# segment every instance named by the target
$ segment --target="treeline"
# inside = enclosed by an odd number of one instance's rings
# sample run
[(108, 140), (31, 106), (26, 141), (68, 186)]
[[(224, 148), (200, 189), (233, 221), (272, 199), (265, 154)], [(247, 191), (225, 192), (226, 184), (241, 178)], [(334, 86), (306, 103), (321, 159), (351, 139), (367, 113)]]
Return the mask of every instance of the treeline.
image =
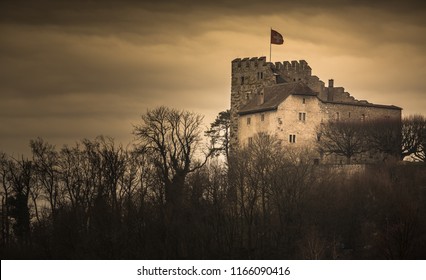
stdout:
[[(230, 154), (217, 146), (218, 140), (212, 140), (212, 146), (206, 147), (202, 139), (202, 119), (198, 114), (161, 107), (144, 113), (140, 125), (134, 127), (135, 143), (125, 147), (106, 137), (80, 141), (73, 146), (58, 149), (41, 138), (30, 141), (32, 155), (28, 158), (12, 158), (4, 153), (0, 154), (0, 177), (2, 190), (1, 259), (259, 259), (426, 259), (426, 177), (425, 166), (392, 161), (352, 174), (312, 163), (308, 151), (290, 151), (283, 149), (277, 140), (267, 135), (257, 135), (250, 147)], [(229, 157), (227, 162), (214, 157), (222, 152)], [(207, 133), (227, 137), (227, 133), (220, 133), (212, 129)]]
[(426, 162), (426, 118), (420, 115), (414, 115), (398, 119), (392, 119), (388, 118), (358, 121), (349, 119), (345, 120), (332, 120), (322, 123), (317, 129), (317, 149), (321, 155), (329, 155), (340, 156), (346, 159), (346, 163), (351, 163), (353, 158), (358, 158), (358, 163), (375, 162), (391, 158), (402, 160), (409, 157), (412, 160)]

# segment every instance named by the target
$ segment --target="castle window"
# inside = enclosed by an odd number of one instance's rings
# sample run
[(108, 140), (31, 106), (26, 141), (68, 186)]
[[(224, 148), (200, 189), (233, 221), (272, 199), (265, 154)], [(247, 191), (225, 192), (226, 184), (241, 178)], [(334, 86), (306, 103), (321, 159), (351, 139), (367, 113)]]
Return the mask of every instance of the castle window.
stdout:
[(244, 84), (244, 78), (246, 77), (241, 77), (241, 84)]
[(264, 120), (265, 115), (263, 114), (261, 114), (261, 121), (265, 121)]
[(258, 80), (263, 79), (263, 72), (258, 72), (257, 74)]
[(340, 116), (339, 112), (336, 112), (336, 120), (338, 121), (340, 118)]
[(250, 137), (248, 139), (248, 145), (253, 145), (253, 139), (254, 138)]
[(365, 121), (365, 114), (362, 114), (361, 117), (361, 121)]
[(251, 119), (249, 116), (247, 119), (247, 125), (250, 125), (251, 123)]
[(305, 104), (306, 103), (306, 99), (304, 97), (302, 100), (302, 104)]
[(278, 118), (278, 124), (281, 125), (282, 123), (282, 119), (280, 118)]
[(289, 137), (289, 142), (291, 143), (295, 143), (296, 141), (296, 135), (292, 134), (290, 134)]
[(299, 120), (304, 122), (306, 119), (306, 113), (303, 113), (299, 112)]
[(351, 118), (351, 112), (348, 112), (348, 118)]

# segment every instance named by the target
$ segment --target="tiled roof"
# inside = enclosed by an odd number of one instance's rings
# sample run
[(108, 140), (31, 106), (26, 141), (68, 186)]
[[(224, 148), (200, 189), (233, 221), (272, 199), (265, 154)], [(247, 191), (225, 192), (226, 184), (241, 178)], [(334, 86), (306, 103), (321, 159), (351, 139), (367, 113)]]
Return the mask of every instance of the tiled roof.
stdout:
[(264, 103), (259, 105), (256, 97), (250, 100), (246, 105), (242, 107), (238, 113), (241, 115), (265, 111), (276, 110), (279, 104), (281, 104), (288, 96), (293, 95), (298, 95), (317, 96), (317, 93), (315, 92), (302, 82), (294, 82), (290, 83), (284, 83), (271, 86), (264, 89)]

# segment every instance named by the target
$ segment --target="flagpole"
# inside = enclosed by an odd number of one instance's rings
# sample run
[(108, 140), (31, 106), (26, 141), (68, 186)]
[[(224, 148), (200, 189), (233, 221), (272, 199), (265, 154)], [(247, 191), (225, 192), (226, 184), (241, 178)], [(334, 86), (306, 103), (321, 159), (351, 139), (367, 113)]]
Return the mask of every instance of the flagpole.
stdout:
[(269, 41), (270, 43), (270, 63), (271, 61), (271, 44), (272, 46), (271, 40), (272, 26), (270, 29)]

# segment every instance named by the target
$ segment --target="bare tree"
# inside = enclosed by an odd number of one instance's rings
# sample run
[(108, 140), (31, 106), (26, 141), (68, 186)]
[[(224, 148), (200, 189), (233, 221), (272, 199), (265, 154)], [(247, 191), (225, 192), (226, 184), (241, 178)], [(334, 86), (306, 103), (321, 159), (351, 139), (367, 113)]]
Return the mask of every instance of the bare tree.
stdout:
[(375, 119), (377, 120), (372, 120), (365, 123), (365, 128), (366, 136), (368, 147), (371, 152), (379, 152), (387, 156), (389, 156), (400, 159), (401, 149), (401, 121), (398, 119)]
[(10, 236), (10, 229), (9, 206), (9, 199), (11, 195), (12, 191), (12, 184), (9, 171), (9, 160), (6, 154), (0, 151), (0, 173), (1, 179), (0, 183), (2, 186), (1, 196), (2, 200), (2, 205), (1, 209), (2, 217), (2, 245), (7, 246), (9, 242)]
[(415, 116), (414, 125), (416, 128), (415, 130), (417, 134), (417, 148), (414, 153), (414, 158), (421, 161), (426, 163), (426, 118), (423, 116)]
[[(165, 107), (159, 107), (152, 110), (148, 110), (146, 114), (142, 115), (142, 124), (138, 125), (134, 127), (134, 133), (139, 141), (137, 148), (140, 151), (148, 154), (155, 167), (164, 188), (165, 200), (165, 216), (164, 214), (166, 228), (165, 245), (166, 255), (174, 257), (180, 257), (185, 254), (184, 246), (181, 242), (179, 221), (181, 217), (186, 179), (189, 174), (204, 166), (212, 152), (203, 153), (201, 142), (202, 131), (201, 129), (203, 117), (197, 114), (191, 112), (178, 110)], [(201, 161), (197, 160), (197, 156), (202, 157)]]
[(425, 131), (420, 142), (417, 150), (414, 154), (415, 158), (421, 161), (426, 163), (426, 131)]
[(31, 219), (29, 203), (29, 198), (33, 181), (33, 163), (29, 160), (23, 158), (20, 160), (8, 160), (8, 169), (12, 186), (13, 194), (9, 199), (10, 211), (10, 216), (15, 222), (13, 226), (14, 233), (20, 245), (29, 245), (30, 241), (30, 221)]
[(84, 176), (84, 167), (87, 166), (83, 151), (81, 151), (79, 143), (74, 147), (64, 146), (60, 152), (59, 164), (61, 172), (59, 173), (61, 183), (62, 183), (65, 190), (67, 200), (71, 205), (72, 209), (76, 210), (77, 209), (87, 212), (90, 202), (89, 196), (91, 192)]
[(408, 156), (413, 156), (419, 160), (425, 161), (425, 149), (426, 127), (426, 120), (424, 116), (420, 115), (410, 115), (412, 116), (405, 117), (402, 121), (402, 128), (401, 151), (401, 155), (402, 159)]
[[(54, 146), (49, 144), (39, 137), (38, 139), (30, 141), (30, 145), (32, 152), (33, 156), (34, 170), (36, 183), (37, 187), (40, 184), (42, 192), (50, 205), (50, 209), (52, 217), (54, 218), (56, 209), (57, 209), (60, 196), (59, 181), (59, 175), (58, 177), (59, 169), (59, 160), (58, 153), (55, 149)], [(33, 193), (33, 200), (35, 204), (37, 199)], [(37, 204), (35, 207), (37, 212)]]
[(360, 122), (330, 121), (321, 125), (318, 130), (318, 141), (317, 143), (319, 151), (326, 154), (334, 154), (346, 157), (348, 163), (350, 163), (353, 156), (364, 153), (368, 151), (368, 147), (365, 140), (366, 140), (364, 128), (364, 124)]
[(258, 206), (260, 194), (257, 182), (253, 182), (253, 177), (249, 178), (248, 174), (253, 171), (253, 165), (251, 161), (248, 149), (241, 149), (232, 154), (230, 161), (229, 175), (231, 188), (235, 190), (236, 202), (238, 208), (237, 211), (237, 216), (235, 221), (238, 225), (239, 232), (238, 247), (246, 249), (249, 256), (252, 250), (253, 244), (254, 234), (253, 232), (255, 215), (258, 215)]
[(120, 178), (124, 175), (126, 166), (126, 152), (122, 146), (123, 145), (116, 145), (112, 138), (100, 136), (95, 139), (99, 143), (98, 148), (98, 152), (101, 157), (101, 169), (103, 173), (102, 185), (106, 190), (106, 196), (111, 204), (112, 209), (112, 213), (120, 213), (119, 195), (120, 189), (119, 182)]
[(199, 115), (186, 111), (180, 111), (165, 107), (159, 107), (152, 110), (148, 110), (146, 114), (142, 115), (142, 124), (134, 127), (134, 133), (139, 141), (138, 150), (150, 153), (164, 184), (166, 203), (175, 204), (179, 205), (182, 198), (182, 193), (186, 176), (190, 173), (200, 168), (206, 163), (209, 153), (201, 162), (197, 161), (195, 157), (201, 155), (201, 127), (203, 118)]
[(259, 133), (253, 137), (252, 143), (247, 147), (250, 171), (245, 174), (249, 180), (250, 188), (257, 190), (259, 197), (257, 203), (259, 215), (260, 225), (259, 229), (261, 238), (258, 241), (260, 250), (265, 250), (265, 239), (271, 238), (270, 223), (270, 219), (272, 211), (272, 204), (273, 199), (272, 194), (272, 179), (275, 174), (272, 170), (274, 165), (283, 155), (279, 140), (274, 136), (264, 133)]

